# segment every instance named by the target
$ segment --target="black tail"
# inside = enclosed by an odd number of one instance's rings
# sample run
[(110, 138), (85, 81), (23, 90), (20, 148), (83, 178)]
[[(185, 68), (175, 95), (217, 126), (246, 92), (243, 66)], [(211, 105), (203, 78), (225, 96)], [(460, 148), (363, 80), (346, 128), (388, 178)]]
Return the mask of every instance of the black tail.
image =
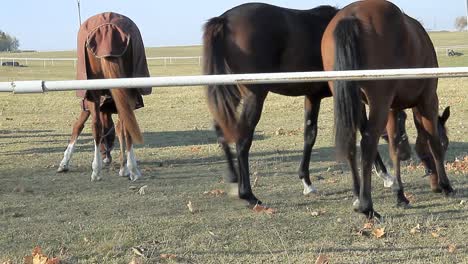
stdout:
[[(241, 95), (237, 86), (233, 85), (209, 85), (207, 88), (207, 96), (209, 108), (215, 120), (221, 128), (227, 142), (231, 142), (236, 141), (239, 136), (238, 128), (237, 107), (240, 103)], [(209, 75), (218, 74), (228, 74), (228, 69), (225, 60), (225, 53), (224, 46), (226, 30), (226, 19), (222, 17), (216, 17), (211, 19), (205, 24), (203, 40), (204, 52), (204, 73)]]
[[(337, 152), (339, 158), (345, 158), (351, 151), (355, 151), (356, 139), (356, 132), (360, 125), (362, 114), (362, 104), (360, 91), (359, 87), (355, 81), (334, 81), (334, 89), (335, 129), (335, 141)], [(356, 70), (361, 68), (362, 52), (360, 52), (360, 35), (362, 31), (360, 22), (356, 17), (346, 18), (338, 22), (334, 31), (335, 45), (335, 55), (334, 70)]]

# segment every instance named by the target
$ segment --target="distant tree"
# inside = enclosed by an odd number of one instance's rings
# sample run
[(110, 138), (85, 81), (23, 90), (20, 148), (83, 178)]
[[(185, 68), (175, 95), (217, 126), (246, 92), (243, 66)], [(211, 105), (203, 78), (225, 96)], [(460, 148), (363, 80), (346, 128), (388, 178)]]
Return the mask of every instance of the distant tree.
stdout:
[(466, 26), (467, 28), (467, 18), (464, 16), (460, 16), (455, 19), (455, 27), (458, 31), (462, 31)]
[(0, 51), (17, 51), (20, 45), (19, 40), (15, 37), (8, 34), (0, 30)]

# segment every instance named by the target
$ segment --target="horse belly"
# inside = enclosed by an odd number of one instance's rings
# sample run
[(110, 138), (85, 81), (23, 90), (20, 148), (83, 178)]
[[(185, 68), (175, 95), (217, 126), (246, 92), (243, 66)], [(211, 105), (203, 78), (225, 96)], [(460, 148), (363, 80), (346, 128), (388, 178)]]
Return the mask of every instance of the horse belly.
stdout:
[(323, 84), (299, 83), (294, 84), (293, 82), (288, 84), (276, 84), (270, 87), (269, 91), (278, 94), (288, 96), (303, 96), (305, 95), (318, 96), (322, 98), (331, 96), (331, 94), (327, 84)]

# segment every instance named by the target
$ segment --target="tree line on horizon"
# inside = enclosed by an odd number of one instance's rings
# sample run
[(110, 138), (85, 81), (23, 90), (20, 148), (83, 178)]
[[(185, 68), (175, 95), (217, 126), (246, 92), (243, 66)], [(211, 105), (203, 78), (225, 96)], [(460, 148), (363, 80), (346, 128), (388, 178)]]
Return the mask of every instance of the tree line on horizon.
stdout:
[(16, 37), (12, 36), (5, 32), (1, 30), (0, 31), (0, 51), (16, 51), (18, 50), (20, 45), (19, 41)]

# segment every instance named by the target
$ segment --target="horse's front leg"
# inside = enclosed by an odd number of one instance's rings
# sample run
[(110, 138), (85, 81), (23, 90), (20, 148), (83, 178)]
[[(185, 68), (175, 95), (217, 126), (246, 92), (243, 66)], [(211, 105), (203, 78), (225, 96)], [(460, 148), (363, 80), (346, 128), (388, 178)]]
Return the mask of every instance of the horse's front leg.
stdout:
[(261, 204), (261, 201), (256, 198), (252, 191), (250, 182), (249, 161), (249, 153), (253, 138), (255, 128), (258, 123), (267, 93), (263, 93), (255, 94), (251, 93), (246, 97), (244, 99), (242, 113), (239, 122), (239, 131), (240, 137), (236, 144), (237, 155), (239, 167), (239, 197), (248, 202), (251, 207), (257, 204)]
[(100, 144), (102, 136), (102, 126), (100, 118), (99, 97), (96, 99), (92, 101), (94, 102), (89, 101), (88, 106), (91, 114), (92, 120), (92, 131), (94, 139), (95, 150), (94, 154), (94, 158), (92, 164), (92, 169), (93, 171), (91, 177), (91, 181), (96, 181), (101, 180), (101, 172), (103, 164), (102, 157), (100, 151)]
[(400, 150), (397, 145), (399, 138), (398, 133), (399, 129), (399, 125), (397, 121), (397, 112), (391, 110), (388, 115), (387, 129), (389, 144), (389, 150), (390, 156), (392, 160), (395, 172), (396, 180), (396, 184), (393, 185), (393, 189), (396, 194), (397, 200), (397, 206), (401, 206), (405, 207), (409, 204), (409, 200), (405, 197), (403, 185), (401, 180), (400, 167), (400, 153), (399, 155)]
[(311, 96), (306, 96), (305, 99), (304, 112), (305, 110), (304, 136), (304, 145), (303, 154), (300, 165), (299, 170), (299, 177), (302, 182), (304, 187), (303, 194), (308, 195), (312, 193), (317, 193), (317, 189), (312, 184), (310, 178), (310, 173), (309, 168), (312, 149), (315, 143), (317, 134), (317, 121), (320, 107), (321, 99), (317, 99), (313, 100)]
[(71, 137), (68, 145), (66, 150), (65, 150), (63, 158), (61, 162), (57, 171), (58, 172), (60, 173), (69, 171), (69, 163), (71, 158), (74, 151), (76, 142), (84, 127), (85, 122), (86, 122), (90, 115), (90, 112), (86, 111), (81, 111), (80, 115), (73, 125)]

